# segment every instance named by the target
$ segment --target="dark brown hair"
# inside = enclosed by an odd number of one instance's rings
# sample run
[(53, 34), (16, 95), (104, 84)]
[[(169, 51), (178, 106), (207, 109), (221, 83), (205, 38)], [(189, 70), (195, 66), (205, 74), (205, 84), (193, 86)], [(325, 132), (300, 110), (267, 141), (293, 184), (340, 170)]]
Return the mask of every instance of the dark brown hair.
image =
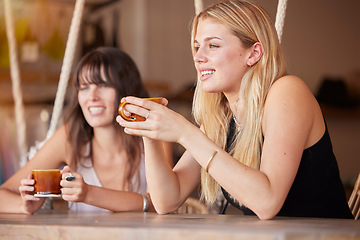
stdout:
[[(87, 53), (80, 61), (75, 69), (72, 84), (70, 87), (65, 116), (65, 120), (67, 136), (71, 149), (71, 161), (76, 166), (83, 159), (89, 157), (92, 161), (92, 148), (93, 128), (89, 125), (85, 119), (78, 101), (78, 91), (81, 83), (96, 84), (103, 84), (115, 88), (116, 92), (114, 115), (114, 125), (116, 130), (121, 138), (128, 157), (129, 170), (126, 175), (129, 191), (135, 190), (137, 186), (132, 186), (132, 179), (138, 172), (143, 147), (142, 138), (125, 134), (115, 119), (118, 114), (117, 107), (120, 103), (121, 97), (129, 96), (148, 97), (148, 94), (141, 80), (140, 74), (136, 65), (129, 55), (119, 49), (111, 47), (101, 47)], [(85, 146), (90, 143), (90, 152), (84, 152)]]

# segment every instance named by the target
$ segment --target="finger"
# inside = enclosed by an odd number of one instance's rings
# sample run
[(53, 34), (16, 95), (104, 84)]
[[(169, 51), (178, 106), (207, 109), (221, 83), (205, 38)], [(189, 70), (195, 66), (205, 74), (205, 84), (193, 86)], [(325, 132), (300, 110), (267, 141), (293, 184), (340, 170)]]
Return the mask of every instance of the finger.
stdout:
[(148, 108), (144, 108), (144, 107), (132, 104), (129, 104), (125, 105), (124, 109), (125, 109), (124, 113), (128, 112), (128, 115), (125, 116), (131, 116), (131, 113), (145, 117), (148, 114), (149, 110)]
[(162, 98), (162, 103), (160, 103), (164, 106), (167, 106), (168, 104), (168, 100), (166, 98)]
[(30, 195), (26, 194), (28, 195), (23, 195), (22, 198), (27, 201), (39, 201), (42, 199), (37, 197), (33, 196), (35, 195)]
[[(151, 110), (155, 108), (160, 105), (161, 104), (159, 104), (155, 102), (146, 100), (146, 98), (140, 98), (129, 96), (130, 97), (126, 97), (126, 101), (131, 104), (127, 104), (127, 106), (130, 105), (135, 105), (146, 109)], [(163, 103), (167, 104), (167, 100), (166, 99), (161, 101), (163, 101)], [(128, 110), (130, 110), (129, 108)], [(132, 112), (131, 110), (130, 112)]]
[(142, 130), (138, 129), (130, 128), (125, 127), (124, 130), (125, 133), (131, 135), (145, 137), (151, 138), (150, 135), (151, 137), (151, 132), (147, 130)]
[(124, 127), (125, 128), (134, 129), (145, 130), (149, 131), (151, 128), (151, 124), (147, 123), (149, 122), (141, 121), (137, 121), (133, 122), (127, 121), (121, 118), (119, 122), (120, 126)]
[(62, 188), (62, 198), (67, 201), (77, 201), (78, 198), (79, 200), (79, 190), (74, 188)]
[(66, 177), (64, 179), (60, 181), (60, 184), (62, 188), (73, 188), (78, 187), (79, 183), (78, 185), (78, 179), (76, 179), (76, 176), (74, 180), (67, 180)]
[(62, 195), (66, 195), (68, 196), (70, 195), (74, 195), (76, 192), (74, 188), (71, 188), (65, 187), (61, 189)]
[(68, 181), (74, 181), (75, 180), (75, 176), (73, 176), (71, 172), (70, 172), (68, 176), (65, 177), (65, 180)]
[(20, 185), (23, 186), (27, 186), (34, 185), (35, 184), (35, 180), (33, 179), (26, 178), (28, 179), (23, 179), (20, 181)]
[(119, 114), (116, 118), (116, 123), (117, 121), (120, 125), (121, 120), (122, 122), (122, 118)]
[(63, 187), (81, 187), (82, 181), (83, 183), (83, 178), (81, 174), (76, 172), (70, 172), (68, 173), (64, 173), (63, 176), (62, 180), (60, 181), (60, 185)]
[(120, 102), (122, 103), (122, 102), (126, 101), (126, 97), (123, 97)]
[(35, 189), (34, 186), (20, 186), (19, 188), (19, 192), (22, 193), (29, 193), (34, 192)]
[(75, 172), (68, 166), (65, 166), (61, 172), (62, 174), (62, 179), (64, 179), (68, 181), (72, 181), (75, 180), (76, 177), (74, 176)]
[(126, 101), (131, 104), (140, 105), (140, 104), (142, 101), (142, 99), (137, 97), (131, 96), (127, 96), (126, 98), (125, 96), (125, 101)]
[(64, 167), (61, 171), (62, 175), (64, 173), (73, 172), (74, 170), (70, 168), (71, 167), (67, 165), (65, 166)]

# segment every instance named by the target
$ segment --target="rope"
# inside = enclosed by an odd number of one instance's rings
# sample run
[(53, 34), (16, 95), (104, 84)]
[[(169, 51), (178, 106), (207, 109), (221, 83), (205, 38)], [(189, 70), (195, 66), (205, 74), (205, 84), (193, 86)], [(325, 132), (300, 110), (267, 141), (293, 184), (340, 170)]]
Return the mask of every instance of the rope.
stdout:
[(195, 13), (197, 14), (200, 13), (203, 8), (203, 1), (201, 0), (194, 0), (195, 9)]
[(10, 69), (12, 84), (12, 91), (14, 100), (15, 108), (15, 115), (16, 129), (18, 150), (20, 161), (19, 163), (21, 167), (25, 165), (27, 160), (26, 157), (27, 152), (26, 135), (26, 124), (24, 110), (23, 98), (21, 88), (20, 70), (17, 56), (18, 54), (14, 30), (14, 25), (12, 13), (10, 4), (10, 0), (4, 0), (6, 29), (9, 48), (10, 64)]
[(281, 44), (281, 41), (285, 19), (287, 3), (287, 0), (279, 0), (278, 2), (276, 18), (275, 25), (276, 30), (278, 34), (279, 41)]
[(58, 122), (62, 111), (66, 90), (72, 67), (75, 55), (77, 42), (80, 28), (83, 11), (84, 10), (85, 0), (77, 0), (75, 6), (72, 20), (69, 33), (62, 66), (58, 88), (56, 95), (53, 111), (49, 129), (47, 133), (46, 140), (50, 138), (54, 133), (57, 127)]

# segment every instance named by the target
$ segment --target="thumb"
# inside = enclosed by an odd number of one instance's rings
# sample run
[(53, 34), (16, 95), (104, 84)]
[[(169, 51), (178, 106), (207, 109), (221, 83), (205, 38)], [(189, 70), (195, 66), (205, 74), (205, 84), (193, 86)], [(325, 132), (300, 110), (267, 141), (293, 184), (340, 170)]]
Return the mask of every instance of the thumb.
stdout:
[(72, 172), (75, 170), (72, 169), (67, 165), (65, 166), (64, 167), (61, 171), (62, 175), (64, 173)]

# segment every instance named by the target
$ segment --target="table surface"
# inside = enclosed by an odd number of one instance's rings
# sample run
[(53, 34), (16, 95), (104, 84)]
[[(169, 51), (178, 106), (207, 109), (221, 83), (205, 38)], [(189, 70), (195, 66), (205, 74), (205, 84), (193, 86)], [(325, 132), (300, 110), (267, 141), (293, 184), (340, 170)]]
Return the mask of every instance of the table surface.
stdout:
[(0, 239), (105, 239), (170, 239), (174, 240), (181, 239), (219, 239), (223, 240), (234, 239), (278, 239), (282, 240), (289, 239), (360, 239), (360, 221), (335, 219), (295, 218), (287, 218), (281, 217), (270, 220), (260, 220), (255, 216), (223, 215), (177, 214), (159, 215), (155, 213), (76, 213), (53, 211), (47, 211), (32, 215), (12, 214), (0, 214)]

